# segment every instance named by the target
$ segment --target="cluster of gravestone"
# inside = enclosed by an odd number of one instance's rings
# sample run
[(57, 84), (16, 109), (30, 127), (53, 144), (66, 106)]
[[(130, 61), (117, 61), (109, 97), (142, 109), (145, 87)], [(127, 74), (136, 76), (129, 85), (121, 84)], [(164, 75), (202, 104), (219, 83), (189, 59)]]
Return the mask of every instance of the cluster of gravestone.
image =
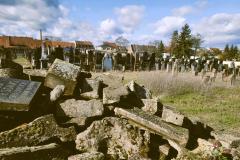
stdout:
[(210, 154), (212, 148), (216, 142), (220, 142), (226, 148), (232, 149), (223, 153), (231, 157), (231, 156), (237, 153), (237, 149), (240, 145), (240, 138), (228, 135), (215, 134), (212, 128), (197, 119), (188, 117), (171, 107), (161, 104), (159, 100), (152, 98), (151, 92), (146, 88), (133, 81), (126, 84), (123, 83), (124, 77), (114, 75), (107, 73), (95, 75), (87, 72), (82, 72), (78, 66), (56, 59), (50, 68), (44, 74), (44, 71), (30, 70), (22, 72), (21, 68), (17, 74), (5, 74), (0, 79), (0, 159), (9, 160), (24, 160), (28, 159), (41, 160), (66, 160), (92, 160), (115, 159), (158, 159), (163, 158), (167, 159), (184, 157), (189, 152)]

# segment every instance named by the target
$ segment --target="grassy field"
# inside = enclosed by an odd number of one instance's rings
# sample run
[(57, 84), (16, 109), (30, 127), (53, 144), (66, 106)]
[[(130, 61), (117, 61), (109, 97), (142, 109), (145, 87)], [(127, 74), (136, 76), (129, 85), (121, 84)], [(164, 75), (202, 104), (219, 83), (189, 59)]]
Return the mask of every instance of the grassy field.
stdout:
[(177, 77), (172, 77), (171, 73), (167, 73), (158, 71), (152, 71), (150, 72), (129, 72), (121, 73), (124, 77), (126, 83), (131, 80), (134, 80), (148, 88), (151, 89), (155, 98), (159, 98), (164, 105), (168, 105), (173, 106), (183, 113), (188, 116), (195, 116), (200, 118), (204, 122), (208, 124), (218, 131), (222, 131), (226, 133), (231, 132), (232, 134), (236, 134), (240, 133), (240, 86), (238, 78), (235, 85), (231, 87), (230, 82), (222, 82), (219, 74), (215, 82), (208, 86), (202, 86), (202, 80), (200, 76), (195, 76), (191, 73), (179, 73)]

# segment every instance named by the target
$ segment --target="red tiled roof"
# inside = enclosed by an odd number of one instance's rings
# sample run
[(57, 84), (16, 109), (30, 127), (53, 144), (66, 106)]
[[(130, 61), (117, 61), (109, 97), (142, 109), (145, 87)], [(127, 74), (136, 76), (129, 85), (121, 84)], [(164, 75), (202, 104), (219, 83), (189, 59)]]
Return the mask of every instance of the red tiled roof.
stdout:
[[(25, 47), (33, 49), (39, 47), (41, 47), (42, 41), (40, 40), (34, 39), (31, 37), (24, 37), (6, 36), (0, 36), (0, 46), (2, 46), (6, 48), (19, 47)], [(64, 47), (74, 47), (74, 43), (69, 42), (57, 41), (52, 41), (46, 40), (48, 41), (45, 41), (47, 46), (55, 47), (59, 46)]]
[(106, 47), (116, 48), (117, 50), (118, 46), (116, 43), (110, 42), (103, 42), (103, 45), (101, 46), (108, 46)]
[(92, 42), (88, 41), (75, 41), (76, 45), (84, 45), (93, 46)]

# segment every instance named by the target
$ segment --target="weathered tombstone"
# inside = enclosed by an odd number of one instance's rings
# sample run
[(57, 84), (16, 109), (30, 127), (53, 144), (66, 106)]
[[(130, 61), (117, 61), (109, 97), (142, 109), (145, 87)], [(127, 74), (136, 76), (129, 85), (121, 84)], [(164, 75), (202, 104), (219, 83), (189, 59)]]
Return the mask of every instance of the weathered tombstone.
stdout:
[(45, 86), (53, 89), (54, 88), (58, 85), (63, 85), (65, 86), (65, 90), (64, 95), (71, 95), (75, 92), (74, 91), (77, 84), (77, 78), (79, 77), (80, 73), (80, 67), (77, 66), (61, 60), (57, 58), (49, 69), (44, 83)]
[(28, 111), (35, 98), (41, 84), (42, 83), (38, 82), (23, 80), (8, 78), (6, 78), (0, 77), (0, 110), (3, 111)]
[(107, 71), (112, 70), (113, 66), (113, 61), (110, 55), (105, 55), (107, 56), (104, 56), (102, 63), (103, 63), (103, 67), (102, 65), (104, 71)]

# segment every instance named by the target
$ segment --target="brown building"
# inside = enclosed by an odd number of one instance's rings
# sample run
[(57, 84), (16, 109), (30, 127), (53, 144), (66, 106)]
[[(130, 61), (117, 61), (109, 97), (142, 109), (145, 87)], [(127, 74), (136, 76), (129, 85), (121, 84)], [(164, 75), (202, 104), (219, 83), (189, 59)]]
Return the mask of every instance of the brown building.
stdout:
[(101, 46), (102, 49), (105, 50), (117, 51), (118, 47), (119, 46), (115, 43), (111, 42), (103, 42), (103, 44)]
[[(34, 50), (41, 47), (42, 45), (42, 41), (40, 40), (34, 39), (31, 37), (26, 37), (8, 36), (0, 36), (0, 47), (1, 47), (6, 51), (7, 49), (8, 54), (11, 54), (11, 57), (15, 58), (20, 55), (21, 56), (25, 56), (25, 57), (32, 53), (33, 51)], [(45, 40), (44, 42), (46, 47), (47, 47), (50, 49), (55, 48), (59, 46), (63, 48), (72, 47), (74, 47), (74, 43), (68, 42), (59, 41), (55, 41)]]

